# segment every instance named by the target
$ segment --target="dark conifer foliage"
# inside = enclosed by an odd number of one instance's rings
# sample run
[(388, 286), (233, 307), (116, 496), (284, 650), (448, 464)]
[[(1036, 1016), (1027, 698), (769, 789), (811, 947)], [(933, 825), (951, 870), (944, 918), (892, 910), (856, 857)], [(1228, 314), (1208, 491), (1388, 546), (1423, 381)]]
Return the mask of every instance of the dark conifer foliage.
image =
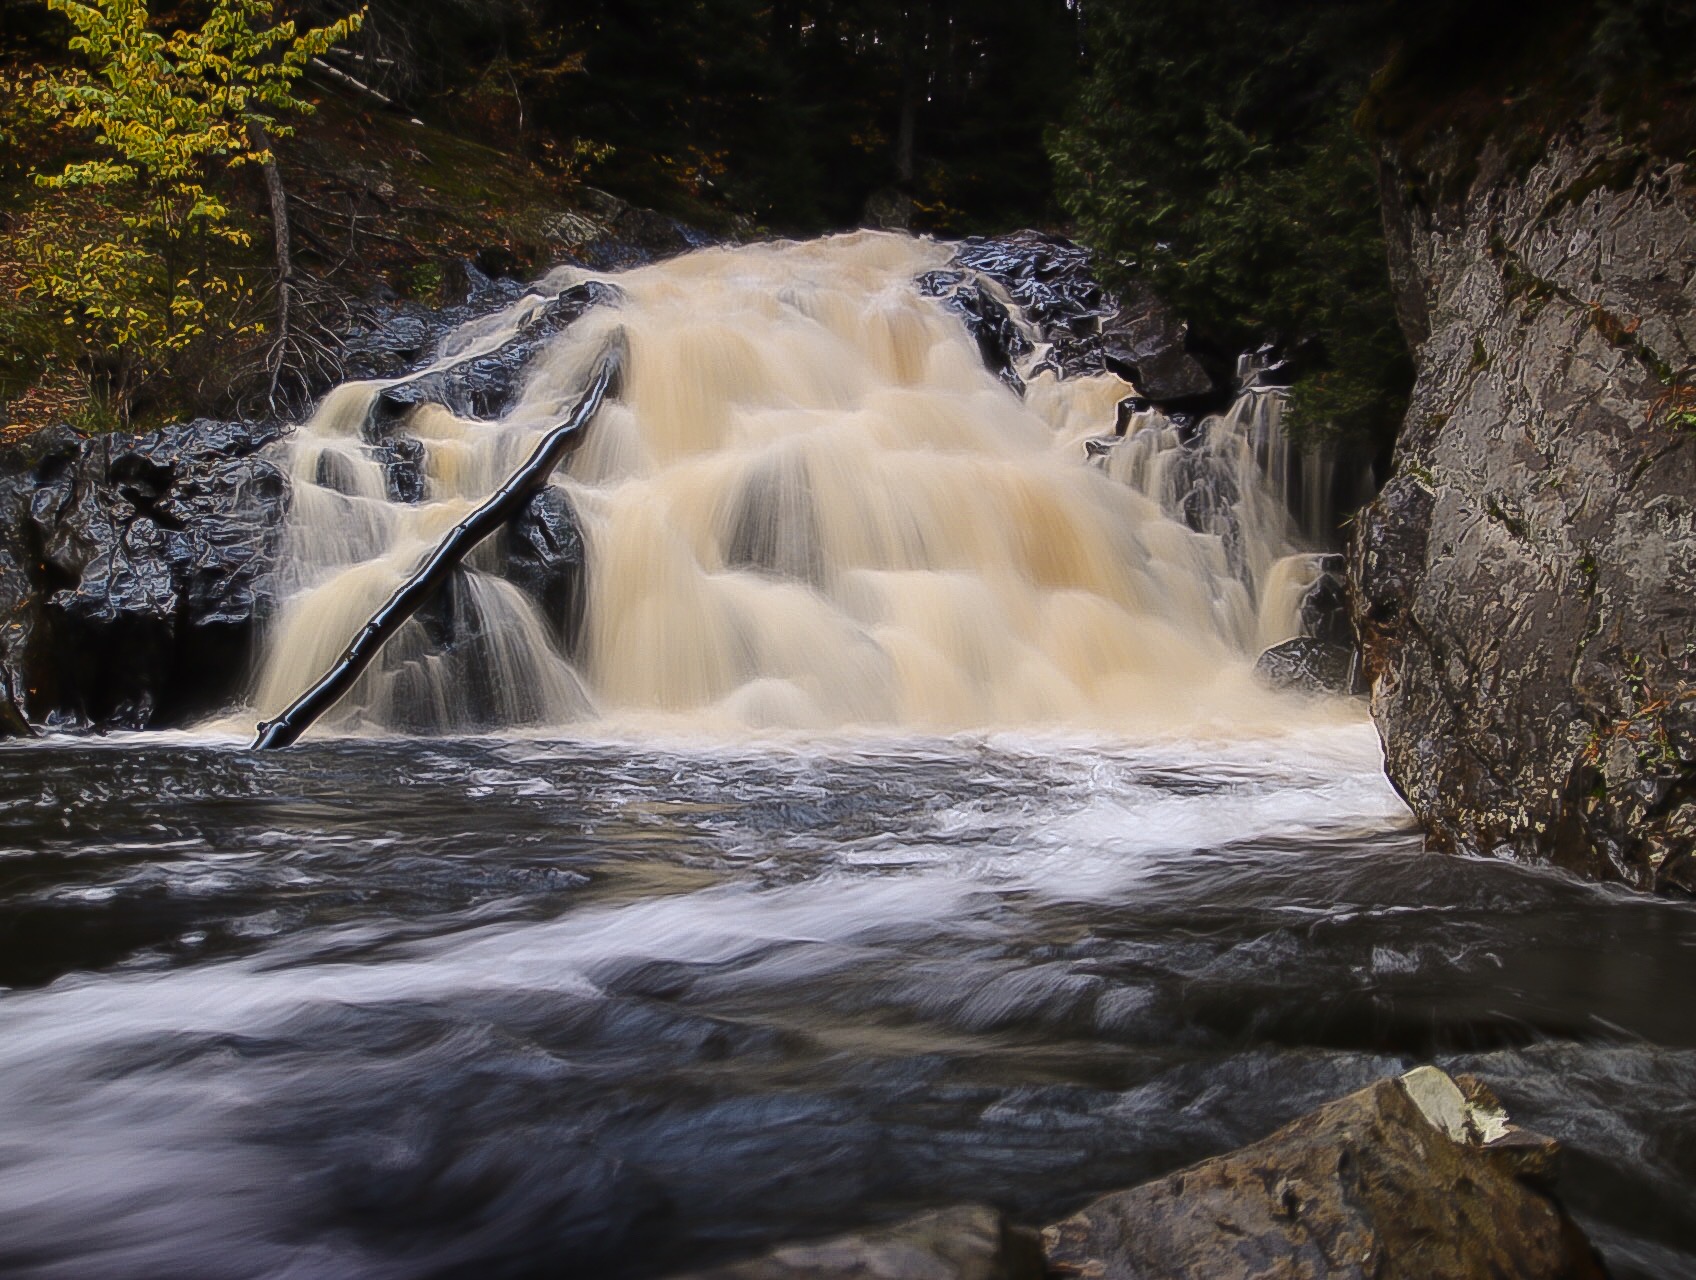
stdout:
[[(579, 138), (613, 149), (599, 169), (606, 183), (632, 199), (686, 213), (713, 206), (775, 230), (805, 232), (856, 224), (872, 196), (911, 210), (912, 225), (953, 231), (993, 229), (1056, 217), (1042, 131), (1071, 93), (1082, 61), (1078, 0), (496, 0), (374, 0), (357, 58), (373, 86), (407, 105), (480, 102), (503, 113), (505, 125), (533, 148)], [(302, 9), (333, 8), (328, 0), (310, 0)]]

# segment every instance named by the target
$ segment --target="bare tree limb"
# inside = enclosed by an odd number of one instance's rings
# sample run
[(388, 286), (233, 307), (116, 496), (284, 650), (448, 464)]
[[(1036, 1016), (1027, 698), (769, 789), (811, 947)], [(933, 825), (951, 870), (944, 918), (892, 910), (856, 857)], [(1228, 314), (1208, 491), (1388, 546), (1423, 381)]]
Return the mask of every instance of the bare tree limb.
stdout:
[(586, 391), (566, 420), (548, 432), (530, 456), (489, 499), (453, 528), (409, 579), (400, 586), (353, 639), (333, 668), (275, 719), (260, 724), (252, 749), (265, 750), (290, 746), (353, 686), (385, 642), (445, 585), (452, 572), (476, 546), (519, 513), (527, 502), (545, 487), (558, 464), (581, 443), (584, 432), (607, 394), (616, 392), (625, 359), (623, 337), (620, 333), (600, 355)]
[(314, 57), (309, 61), (310, 68), (345, 86), (349, 87), (387, 107), (395, 107), (394, 100), (371, 86), (340, 69), (326, 62), (321, 58)]

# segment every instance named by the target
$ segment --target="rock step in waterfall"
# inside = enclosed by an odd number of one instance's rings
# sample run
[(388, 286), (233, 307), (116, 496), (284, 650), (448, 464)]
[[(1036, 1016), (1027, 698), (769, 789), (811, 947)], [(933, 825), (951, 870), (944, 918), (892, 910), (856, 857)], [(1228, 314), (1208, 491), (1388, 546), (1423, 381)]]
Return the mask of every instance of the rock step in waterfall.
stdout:
[[(816, 242), (708, 250), (610, 275), (567, 268), (448, 333), (421, 369), (338, 387), (287, 440), (241, 457), (244, 474), (192, 507), (186, 536), (228, 550), (259, 529), (239, 574), (205, 575), (206, 556), (186, 553), (161, 571), (175, 602), (157, 630), (167, 650), (224, 613), (225, 588), (244, 602), (229, 647), (251, 646), (254, 675), (228, 727), (275, 715), (313, 684), (447, 531), (490, 495), (573, 404), (608, 333), (622, 327), (631, 347), (627, 385), (549, 487), (464, 562), (328, 713), (325, 726), (341, 732), (446, 731), (528, 725), (669, 723), (713, 729), (982, 728), (1008, 724), (1160, 726), (1285, 715), (1251, 668), (1261, 649), (1314, 628), (1327, 568), (1292, 516), (1280, 391), (1254, 387), (1213, 417), (1163, 413), (1128, 376), (1188, 396), (1206, 375), (1184, 363), (1181, 329), (1159, 310), (1126, 308), (1089, 278), (1083, 250), (1032, 235), (954, 245), (865, 232)], [(123, 576), (160, 510), (203, 488), (194, 465), (151, 473), (150, 497), (79, 445), (70, 472), (79, 499), (19, 519), (30, 544), (90, 542), (73, 518), (78, 503), (103, 505), (114, 555), (59, 556), (56, 580)], [(7, 649), (10, 701), (31, 718), (143, 725), (183, 718), (189, 700), (89, 698), (73, 676), (45, 697)], [(38, 590), (39, 635), (87, 626), (70, 605), (101, 583)]]

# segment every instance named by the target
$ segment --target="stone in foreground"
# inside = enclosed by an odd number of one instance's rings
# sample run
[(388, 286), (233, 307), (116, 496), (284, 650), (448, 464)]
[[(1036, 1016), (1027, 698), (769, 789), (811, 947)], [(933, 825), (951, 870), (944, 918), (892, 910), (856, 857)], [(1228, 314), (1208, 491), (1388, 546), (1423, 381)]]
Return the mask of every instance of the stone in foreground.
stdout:
[(983, 1206), (960, 1206), (922, 1214), (896, 1223), (809, 1244), (787, 1245), (750, 1260), (678, 1278), (682, 1280), (1042, 1280), (1042, 1264), (1034, 1238), (1010, 1228), (996, 1210)]
[(1514, 1128), (1482, 1083), (1425, 1067), (1329, 1103), (1260, 1142), (1126, 1192), (1110, 1194), (1042, 1232), (1051, 1276), (1107, 1280), (1250, 1280), (1356, 1277), (1378, 1280), (1466, 1280), (1487, 1276), (1507, 1280), (1591, 1280), (1606, 1275), (1594, 1251), (1557, 1203), (1537, 1188), (1553, 1167), (1554, 1143)]

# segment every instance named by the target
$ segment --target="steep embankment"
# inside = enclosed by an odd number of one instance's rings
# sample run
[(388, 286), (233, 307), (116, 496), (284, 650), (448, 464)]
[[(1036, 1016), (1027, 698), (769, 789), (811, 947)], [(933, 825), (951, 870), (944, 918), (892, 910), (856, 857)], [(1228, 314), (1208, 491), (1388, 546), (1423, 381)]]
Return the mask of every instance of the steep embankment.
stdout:
[(1401, 317), (1418, 356), (1418, 379), (1389, 484), (1360, 520), (1351, 558), (1356, 617), (1390, 776), (1440, 845), (1553, 860), (1587, 875), (1660, 890), (1696, 891), (1696, 394), (1696, 177), (1623, 141), (1616, 123), (1597, 114), (1565, 131), (1529, 167), (1496, 142), (1474, 167), (1452, 136), (1397, 155), (1385, 165), (1387, 218)]

